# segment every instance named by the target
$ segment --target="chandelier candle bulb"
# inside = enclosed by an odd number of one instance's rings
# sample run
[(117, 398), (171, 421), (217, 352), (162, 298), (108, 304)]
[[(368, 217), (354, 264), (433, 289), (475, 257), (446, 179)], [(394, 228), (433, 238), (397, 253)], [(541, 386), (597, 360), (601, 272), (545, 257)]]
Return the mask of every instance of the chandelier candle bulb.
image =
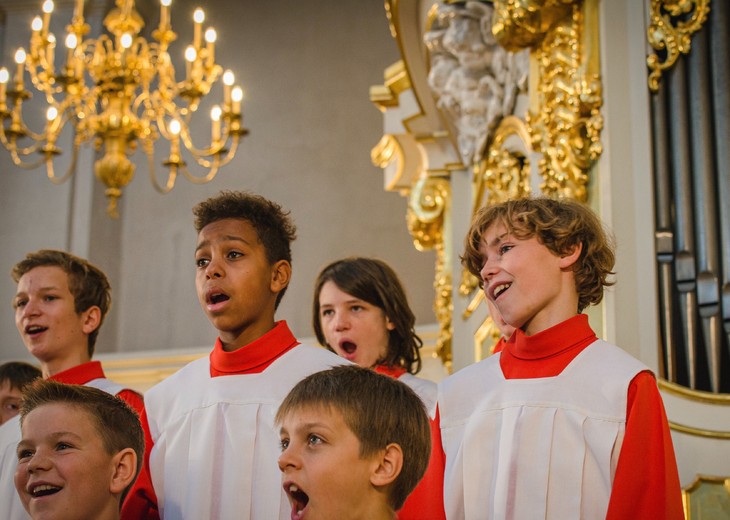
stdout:
[(217, 34), (214, 28), (208, 28), (205, 33), (206, 47), (206, 68), (212, 68), (214, 64), (214, 50), (215, 42), (217, 38)]
[(192, 74), (192, 66), (197, 57), (197, 53), (194, 47), (191, 45), (186, 48), (185, 54), (186, 68), (186, 78), (191, 80)]
[(231, 96), (233, 103), (232, 108), (232, 112), (237, 115), (240, 115), (241, 111), (241, 102), (243, 98), (243, 89), (239, 86), (235, 86), (232, 91)]
[(123, 67), (126, 67), (127, 57), (126, 57), (128, 49), (130, 48), (133, 42), (132, 34), (125, 33), (121, 36), (120, 43), (122, 49), (121, 54), (121, 63)]
[(8, 71), (6, 67), (2, 67), (0, 70), (0, 111), (6, 111), (6, 94), (7, 84), (9, 79), (9, 75)]
[(46, 61), (49, 69), (52, 73), (54, 67), (55, 57), (55, 49), (56, 39), (54, 33), (50, 33), (47, 35), (46, 56)]
[(74, 56), (75, 49), (77, 45), (77, 36), (73, 33), (69, 33), (66, 38), (65, 43), (68, 51), (67, 58), (67, 63), (66, 65), (68, 72), (69, 77), (75, 73)]
[(45, 0), (42, 6), (42, 10), (44, 14), (42, 22), (42, 35), (46, 35), (48, 31), (50, 20), (51, 13), (53, 12), (54, 6), (54, 2), (51, 0)]
[(20, 91), (22, 90), (24, 85), (23, 80), (24, 67), (26, 58), (26, 54), (24, 49), (21, 47), (15, 52), (15, 61), (17, 65), (17, 70), (15, 80), (17, 90)]
[(223, 82), (223, 105), (226, 112), (230, 111), (231, 89), (235, 81), (235, 77), (233, 72), (229, 69), (224, 72), (222, 80)]
[(222, 111), (219, 105), (214, 105), (211, 110), (212, 128), (212, 145), (215, 146), (220, 139), (221, 135), (221, 117)]
[(43, 22), (40, 16), (35, 16), (37, 17), (34, 17), (31, 23), (32, 35), (34, 36), (39, 35), (43, 27)]
[(201, 8), (197, 8), (194, 13), (193, 17), (194, 23), (194, 34), (193, 45), (196, 50), (200, 49), (201, 42), (201, 38), (202, 24), (205, 19), (205, 15), (203, 10)]

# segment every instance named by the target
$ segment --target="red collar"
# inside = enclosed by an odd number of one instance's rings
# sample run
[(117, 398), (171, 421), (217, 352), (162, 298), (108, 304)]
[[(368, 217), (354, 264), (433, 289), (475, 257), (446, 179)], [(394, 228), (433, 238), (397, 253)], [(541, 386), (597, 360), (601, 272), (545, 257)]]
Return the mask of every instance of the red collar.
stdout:
[(49, 377), (48, 379), (68, 384), (83, 385), (94, 379), (103, 378), (105, 377), (101, 363), (98, 361), (91, 361), (73, 367)]
[(284, 320), (275, 323), (274, 328), (256, 340), (232, 352), (224, 352), (221, 340), (217, 338), (215, 345), (210, 355), (210, 369), (211, 377), (251, 373), (259, 373), (263, 371), (273, 362), (299, 343), (293, 335)]
[(377, 365), (374, 369), (375, 372), (388, 376), (392, 378), (397, 379), (406, 373), (406, 369), (402, 367), (397, 366)]
[(500, 365), (506, 378), (525, 378), (548, 377), (556, 376), (586, 347), (598, 339), (589, 324), (587, 315), (579, 314), (557, 325), (531, 336), (526, 336), (519, 328), (515, 331), (504, 347), (500, 360)]

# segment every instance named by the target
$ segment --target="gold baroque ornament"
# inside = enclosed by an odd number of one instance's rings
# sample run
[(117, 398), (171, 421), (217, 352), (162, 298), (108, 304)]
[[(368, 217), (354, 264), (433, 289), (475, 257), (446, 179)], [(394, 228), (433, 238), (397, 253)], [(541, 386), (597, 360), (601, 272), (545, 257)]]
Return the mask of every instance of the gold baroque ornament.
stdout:
[(419, 250), (434, 249), (436, 253), (436, 274), (434, 280), (435, 297), (434, 308), (440, 330), (437, 348), (437, 353), (446, 367), (450, 369), (452, 358), (451, 344), (453, 335), (451, 319), (453, 311), (453, 303), (451, 298), (452, 280), (450, 269), (449, 248), (445, 243), (444, 229), (447, 225), (448, 205), (451, 196), (449, 181), (445, 177), (423, 174), (414, 185), (410, 194), (407, 215), (407, 224), (414, 241), (415, 247)]
[(531, 48), (531, 58), (537, 69), (536, 89), (531, 92), (531, 109), (525, 117), (535, 151), (542, 153), (543, 157), (538, 165), (543, 181), (541, 191), (548, 196), (570, 198), (586, 202), (590, 168), (602, 152), (600, 134), (603, 127), (601, 82), (598, 59), (598, 23), (597, 0), (496, 0), (495, 5), (495, 16), (492, 29), (500, 44), (513, 51), (527, 46)]
[[(530, 182), (530, 164), (527, 155), (531, 150), (529, 133), (523, 121), (514, 116), (508, 116), (502, 120), (489, 147), (486, 157), (474, 170), (473, 191), (474, 195), (472, 212), (472, 216), (484, 205), (489, 205), (511, 199), (527, 196), (531, 193)], [(463, 296), (468, 296), (478, 287), (479, 281), (470, 273), (466, 269), (462, 269), (461, 281), (458, 292)], [(519, 144), (517, 148), (505, 145), (512, 139), (516, 139)]]
[(647, 39), (654, 50), (661, 51), (664, 56), (663, 60), (657, 52), (647, 57), (647, 65), (651, 71), (648, 78), (648, 86), (652, 92), (658, 92), (659, 82), (663, 71), (672, 67), (681, 54), (687, 54), (690, 50), (692, 35), (702, 28), (710, 10), (710, 0), (651, 0), (650, 9), (650, 24), (647, 31)]

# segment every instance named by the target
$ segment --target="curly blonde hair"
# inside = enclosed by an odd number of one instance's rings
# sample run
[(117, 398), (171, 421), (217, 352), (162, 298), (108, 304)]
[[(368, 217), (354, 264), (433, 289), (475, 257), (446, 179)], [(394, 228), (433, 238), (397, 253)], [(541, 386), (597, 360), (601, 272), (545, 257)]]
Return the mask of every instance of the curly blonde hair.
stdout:
[(578, 246), (582, 246), (581, 254), (573, 266), (578, 302), (578, 313), (589, 305), (599, 304), (602, 299), (604, 287), (613, 285), (615, 281), (609, 280), (615, 261), (615, 246), (613, 238), (604, 228), (598, 216), (587, 206), (576, 201), (565, 199), (558, 200), (540, 197), (511, 200), (480, 209), (475, 216), (465, 240), (465, 250), (461, 260), (464, 267), (481, 281), (480, 272), (484, 262), (480, 250), (483, 235), (488, 228), (497, 222), (503, 224), (511, 235), (519, 239), (535, 237), (554, 254), (562, 257), (568, 255)]

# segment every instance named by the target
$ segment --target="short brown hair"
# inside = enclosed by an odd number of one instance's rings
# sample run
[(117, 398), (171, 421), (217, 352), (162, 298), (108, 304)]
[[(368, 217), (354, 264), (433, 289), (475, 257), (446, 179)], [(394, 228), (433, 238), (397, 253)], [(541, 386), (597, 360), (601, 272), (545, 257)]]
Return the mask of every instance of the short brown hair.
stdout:
[(52, 266), (59, 267), (67, 274), (69, 289), (74, 298), (75, 311), (79, 314), (94, 306), (98, 306), (101, 312), (99, 326), (88, 335), (88, 351), (89, 357), (93, 356), (96, 341), (100, 327), (111, 306), (111, 287), (105, 274), (97, 267), (86, 260), (69, 253), (57, 250), (40, 250), (33, 253), (28, 253), (24, 259), (16, 264), (12, 270), (12, 277), (16, 284), (24, 274), (37, 267)]
[(420, 349), (423, 343), (415, 331), (415, 317), (408, 303), (405, 291), (396, 273), (383, 261), (371, 258), (354, 257), (338, 260), (328, 265), (321, 271), (315, 283), (313, 310), (313, 327), (319, 343), (329, 349), (334, 350), (327, 343), (321, 326), (319, 296), (325, 282), (331, 281), (342, 291), (381, 309), (395, 328), (389, 331), (388, 347), (385, 359), (378, 360), (378, 364), (405, 368), (411, 374), (419, 373), (422, 365)]
[[(263, 244), (268, 261), (272, 265), (280, 260), (285, 260), (290, 264), (292, 263), (291, 248), (291, 242), (296, 239), (296, 227), (290, 217), (290, 212), (284, 210), (280, 205), (261, 196), (247, 192), (231, 191), (221, 191), (217, 196), (209, 198), (197, 204), (193, 209), (195, 217), (195, 228), (198, 233), (209, 224), (226, 219), (236, 219), (248, 221), (256, 231), (259, 241)], [(276, 306), (277, 308), (286, 290), (286, 286), (277, 295)]]
[[(38, 380), (28, 386), (25, 390), (20, 410), (20, 419), (21, 427), (26, 416), (35, 409), (43, 405), (60, 403), (74, 406), (86, 412), (90, 416), (108, 454), (113, 455), (127, 448), (132, 448), (138, 457), (135, 478), (139, 474), (144, 458), (144, 434), (137, 413), (120, 398), (93, 387), (66, 384), (50, 380)], [(121, 495), (120, 505), (123, 501), (133, 483), (134, 479)]]
[(11, 388), (15, 388), (21, 391), (30, 383), (42, 376), (41, 370), (35, 366), (25, 362), (19, 361), (10, 361), (0, 365), (0, 385), (7, 380)]
[(615, 250), (613, 238), (604, 228), (599, 218), (588, 206), (573, 200), (538, 197), (517, 199), (482, 208), (475, 215), (465, 241), (465, 251), (461, 259), (464, 267), (481, 281), (480, 271), (484, 263), (480, 249), (484, 232), (496, 222), (502, 223), (512, 235), (519, 239), (535, 237), (555, 255), (562, 256), (570, 254), (577, 245), (583, 246), (580, 256), (573, 266), (573, 270), (578, 298), (578, 313), (591, 304), (598, 304), (602, 300), (604, 287), (615, 284), (607, 278), (614, 274)]
[(289, 393), (278, 409), (275, 420), (278, 425), (285, 417), (305, 407), (318, 406), (335, 410), (342, 414), (344, 421), (360, 442), (360, 457), (369, 457), (393, 443), (398, 444), (403, 451), (403, 468), (389, 490), (389, 504), (397, 511), (423, 476), (428, 465), (431, 449), (430, 429), (427, 415), (421, 399), (405, 384), (395, 379), (355, 365), (344, 365), (313, 374), (300, 381)]

